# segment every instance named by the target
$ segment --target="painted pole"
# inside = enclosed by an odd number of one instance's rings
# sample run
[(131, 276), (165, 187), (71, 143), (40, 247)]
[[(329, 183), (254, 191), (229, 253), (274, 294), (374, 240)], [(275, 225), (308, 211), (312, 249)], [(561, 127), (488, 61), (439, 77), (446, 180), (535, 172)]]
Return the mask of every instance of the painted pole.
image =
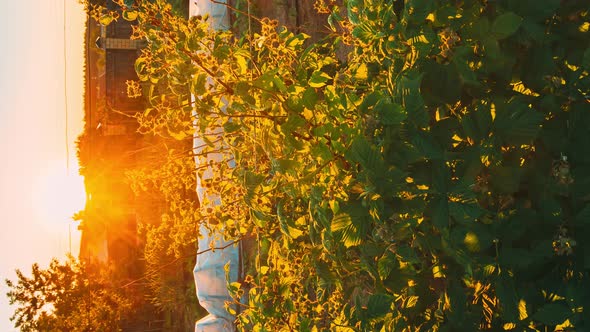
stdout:
[[(233, 239), (224, 239), (223, 234), (216, 232), (210, 233), (202, 223), (199, 228), (201, 236), (198, 241), (199, 251), (212, 247), (219, 248), (229, 246), (223, 249), (217, 249), (197, 255), (196, 264), (193, 271), (199, 303), (210, 314), (195, 323), (195, 332), (233, 332), (235, 328), (234, 321), (235, 317), (226, 310), (226, 304), (232, 301), (226, 286), (228, 282), (237, 281), (239, 268), (239, 248), (235, 245), (230, 245)], [(209, 15), (209, 20), (212, 30), (229, 29), (229, 17), (227, 9), (223, 4), (214, 3), (209, 0), (191, 0), (189, 16), (203, 15)], [(211, 178), (213, 173), (211, 169), (207, 169), (197, 179), (197, 194), (200, 202), (213, 205), (221, 204), (222, 198), (209, 194), (202, 185), (203, 181)], [(197, 166), (214, 161), (222, 161), (222, 155), (213, 153), (202, 159), (195, 157)], [(202, 137), (196, 136), (192, 145), (197, 156), (206, 144)], [(225, 267), (229, 263), (229, 280), (226, 279)], [(221, 133), (221, 127), (217, 130), (213, 130), (211, 134)], [(225, 3), (227, 0), (219, 1)]]

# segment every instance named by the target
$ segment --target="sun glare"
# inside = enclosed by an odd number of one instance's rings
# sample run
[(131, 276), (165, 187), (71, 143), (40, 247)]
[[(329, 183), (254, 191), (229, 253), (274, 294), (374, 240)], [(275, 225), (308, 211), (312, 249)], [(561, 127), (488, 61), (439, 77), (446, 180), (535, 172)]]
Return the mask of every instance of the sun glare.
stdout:
[(85, 193), (83, 179), (78, 173), (76, 169), (67, 170), (65, 163), (56, 163), (48, 165), (38, 173), (39, 175), (32, 188), (33, 208), (39, 216), (43, 226), (53, 229), (57, 226), (71, 222), (71, 218), (73, 214), (83, 209), (85, 204)]

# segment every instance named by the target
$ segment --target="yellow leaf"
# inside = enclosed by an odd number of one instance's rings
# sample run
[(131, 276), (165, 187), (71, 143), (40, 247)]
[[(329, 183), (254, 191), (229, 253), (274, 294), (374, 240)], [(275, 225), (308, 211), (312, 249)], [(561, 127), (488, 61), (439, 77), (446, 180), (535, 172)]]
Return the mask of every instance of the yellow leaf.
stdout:
[(493, 120), (495, 120), (496, 115), (496, 111), (495, 104), (492, 103), (490, 107), (490, 111), (492, 119)]
[(440, 265), (435, 265), (432, 269), (434, 279), (435, 278), (444, 278), (445, 276), (442, 269)]
[(302, 114), (305, 119), (309, 121), (313, 116), (313, 112), (310, 110), (306, 108), (305, 108)]
[(234, 56), (238, 65), (240, 74), (243, 74), (247, 72), (248, 68), (246, 58), (240, 55), (236, 55)]
[(518, 306), (519, 314), (519, 320), (523, 320), (529, 317), (528, 316), (528, 315), (525, 301), (521, 299), (519, 302)]
[(107, 15), (109, 14), (105, 15), (104, 15), (99, 18), (99, 23), (104, 26), (106, 26), (110, 24), (113, 20), (114, 19), (112, 15)]
[(512, 323), (506, 323), (503, 325), (503, 329), (506, 330), (511, 330), (515, 328), (516, 328), (516, 324)]
[(357, 68), (354, 74), (354, 77), (359, 80), (366, 80), (368, 77), (368, 70), (366, 64), (363, 63)]
[(128, 21), (133, 21), (137, 19), (138, 15), (138, 11), (132, 10), (127, 10), (123, 12), (123, 18)]
[(290, 235), (293, 239), (296, 239), (303, 235), (303, 231), (300, 230), (296, 228), (288, 226), (288, 230)]
[(409, 296), (406, 302), (406, 308), (410, 308), (414, 307), (418, 303), (419, 297), (417, 296)]

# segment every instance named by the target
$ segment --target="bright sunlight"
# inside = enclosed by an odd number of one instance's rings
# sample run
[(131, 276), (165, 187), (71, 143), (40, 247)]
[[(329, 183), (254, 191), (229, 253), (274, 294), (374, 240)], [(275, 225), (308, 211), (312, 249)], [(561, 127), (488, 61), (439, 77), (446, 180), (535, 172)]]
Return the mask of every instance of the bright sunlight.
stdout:
[(71, 222), (71, 218), (73, 214), (83, 209), (85, 204), (85, 193), (83, 179), (77, 172), (77, 169), (73, 168), (67, 169), (64, 162), (56, 162), (46, 165), (44, 171), (39, 172), (40, 176), (34, 181), (32, 199), (31, 205), (44, 223), (42, 226), (50, 231), (60, 225), (65, 225), (66, 222)]

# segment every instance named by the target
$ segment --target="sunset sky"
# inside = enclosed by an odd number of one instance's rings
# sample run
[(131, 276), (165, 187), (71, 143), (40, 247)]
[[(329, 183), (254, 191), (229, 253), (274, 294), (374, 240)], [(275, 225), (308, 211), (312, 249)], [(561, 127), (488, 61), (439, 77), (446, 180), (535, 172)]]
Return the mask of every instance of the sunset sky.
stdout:
[(77, 255), (79, 244), (79, 232), (70, 217), (84, 206), (84, 191), (81, 178), (78, 173), (74, 141), (82, 129), (83, 107), (83, 31), (85, 16), (77, 0), (65, 0), (66, 12), (66, 42), (68, 117), (67, 128), (70, 161), (68, 171), (66, 153), (66, 122), (64, 88), (64, 0), (38, 0), (22, 1), (0, 0), (0, 29), (3, 33), (0, 57), (0, 164), (0, 261), (0, 331), (15, 331), (8, 319), (13, 310), (7, 303), (4, 278), (15, 279), (14, 269), (19, 268), (29, 275), (31, 263), (38, 262), (42, 267), (47, 266), (52, 257), (64, 258), (69, 249), (68, 232), (71, 227), (73, 255)]

